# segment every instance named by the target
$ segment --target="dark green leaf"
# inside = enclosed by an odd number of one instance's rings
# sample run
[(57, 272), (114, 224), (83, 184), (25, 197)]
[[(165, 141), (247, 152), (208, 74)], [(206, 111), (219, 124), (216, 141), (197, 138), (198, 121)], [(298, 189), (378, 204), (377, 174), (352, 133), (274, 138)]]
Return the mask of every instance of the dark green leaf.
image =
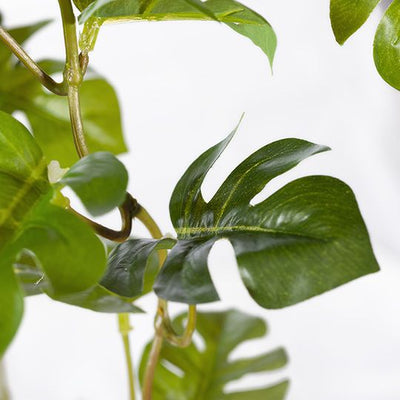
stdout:
[(110, 153), (106, 152), (97, 152), (89, 155), (81, 159), (71, 167), (61, 180), (60, 183), (71, 187), (81, 200), (89, 212), (94, 216), (98, 216), (107, 213), (122, 204), (125, 198), (128, 181), (128, 172), (122, 163), (114, 156)]
[(193, 304), (219, 300), (207, 268), (207, 256), (214, 242), (221, 238), (229, 239), (234, 248), (243, 281), (251, 295), (261, 306), (268, 308), (280, 308), (294, 304), (334, 288), (351, 280), (379, 269), (371, 248), (368, 234), (353, 194), (349, 187), (337, 179), (324, 176), (305, 177), (290, 183), (257, 205), (250, 205), (250, 201), (274, 178), (287, 171), (309, 156), (329, 149), (298, 139), (285, 139), (270, 144), (253, 153), (232, 172), (211, 200), (206, 204), (201, 194), (201, 186), (206, 174), (228, 143), (231, 136), (207, 151), (191, 165), (176, 186), (170, 202), (170, 213), (179, 241), (170, 253), (162, 270), (158, 276), (154, 288), (159, 296), (168, 300)]
[(337, 41), (339, 44), (343, 44), (346, 40), (362, 26), (376, 6), (380, 0), (331, 0), (330, 5), (330, 15), (332, 27)]
[[(201, 399), (214, 400), (237, 400), (241, 399), (252, 400), (283, 400), (287, 391), (288, 382), (283, 382), (275, 386), (244, 392), (238, 392), (226, 394), (224, 390), (227, 384), (249, 374), (272, 371), (283, 367), (287, 362), (287, 356), (282, 348), (266, 353), (258, 352), (257, 356), (236, 360), (231, 360), (231, 353), (241, 344), (249, 340), (263, 337), (266, 333), (266, 326), (264, 320), (234, 310), (224, 312), (212, 313), (198, 313), (197, 330), (204, 341), (205, 346), (204, 350), (199, 348), (193, 342), (188, 348), (180, 349), (165, 343), (161, 351), (160, 361), (156, 368), (155, 379), (153, 389), (153, 400), (197, 400)], [(150, 343), (146, 348), (143, 355), (140, 368), (141, 381), (143, 376), (150, 349)], [(175, 318), (174, 323), (182, 329), (185, 314)]]
[(149, 20), (153, 21), (176, 20), (215, 20), (224, 23), (237, 32), (251, 39), (268, 57), (272, 65), (276, 47), (277, 41), (275, 33), (269, 23), (260, 15), (240, 3), (233, 0), (210, 0), (206, 1), (194, 0), (97, 0), (84, 10), (80, 17), (81, 24), (86, 21), (91, 17), (96, 17), (106, 20)]
[(88, 7), (89, 5), (95, 1), (96, 0), (73, 0), (74, 3), (77, 8), (81, 11)]
[(107, 269), (105, 274), (100, 283), (109, 290), (121, 296), (132, 298), (145, 294), (150, 291), (158, 271), (158, 262), (153, 269), (150, 264), (152, 259), (151, 256), (156, 250), (169, 249), (175, 244), (175, 240), (171, 239), (154, 240), (152, 239), (131, 239), (115, 247), (109, 256)]
[(395, 0), (389, 7), (386, 12), (377, 29), (374, 42), (374, 59), (377, 70), (384, 80), (396, 89), (400, 90), (400, 8), (400, 0)]

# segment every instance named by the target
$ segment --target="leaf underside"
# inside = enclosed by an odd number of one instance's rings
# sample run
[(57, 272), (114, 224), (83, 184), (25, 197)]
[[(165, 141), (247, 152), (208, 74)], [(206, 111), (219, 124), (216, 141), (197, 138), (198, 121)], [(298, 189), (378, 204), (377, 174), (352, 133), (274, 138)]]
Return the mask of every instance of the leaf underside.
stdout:
[(242, 35), (248, 38), (266, 54), (269, 59), (271, 65), (272, 65), (277, 43), (276, 36), (270, 24), (261, 16), (237, 1), (231, 0), (209, 0), (205, 1), (195, 0), (97, 0), (89, 5), (82, 13), (79, 18), (81, 24), (91, 18), (98, 18), (103, 21), (136, 20), (162, 21), (185, 20), (215, 20), (223, 23)]

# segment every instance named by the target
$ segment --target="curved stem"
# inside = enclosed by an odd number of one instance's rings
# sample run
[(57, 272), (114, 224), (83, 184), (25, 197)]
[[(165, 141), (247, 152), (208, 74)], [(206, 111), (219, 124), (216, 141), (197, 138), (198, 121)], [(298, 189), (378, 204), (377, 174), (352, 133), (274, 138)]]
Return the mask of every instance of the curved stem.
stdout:
[(4, 28), (0, 26), (0, 39), (9, 49), (22, 63), (40, 82), (40, 83), (50, 91), (57, 95), (63, 96), (67, 96), (67, 87), (65, 79), (60, 83), (56, 82), (31, 58), (21, 46)]
[(117, 242), (122, 242), (129, 238), (132, 228), (132, 220), (141, 208), (136, 199), (135, 199), (127, 192), (126, 198), (123, 204), (119, 208), (121, 216), (122, 224), (121, 230), (117, 231), (106, 227), (94, 221), (79, 213), (71, 207), (70, 210), (89, 225), (95, 230), (97, 234), (107, 239)]
[[(176, 333), (171, 323), (168, 311), (168, 303), (166, 300), (159, 298), (157, 314), (155, 320), (155, 337), (153, 342), (151, 351), (146, 368), (143, 389), (143, 400), (151, 400), (155, 369), (157, 365), (164, 338), (176, 346), (183, 347), (187, 347), (191, 342), (196, 325), (196, 321), (197, 313), (195, 305), (189, 305), (188, 320), (184, 332), (181, 336)], [(157, 224), (145, 208), (141, 207), (135, 217), (142, 222), (154, 239), (162, 239), (162, 233)], [(161, 269), (167, 257), (167, 250), (159, 250), (159, 268)]]
[(129, 333), (132, 329), (129, 319), (129, 314), (124, 313), (118, 315), (119, 329), (123, 342), (126, 361), (128, 374), (129, 388), (130, 400), (135, 400), (135, 378), (133, 365), (131, 353), (129, 337)]

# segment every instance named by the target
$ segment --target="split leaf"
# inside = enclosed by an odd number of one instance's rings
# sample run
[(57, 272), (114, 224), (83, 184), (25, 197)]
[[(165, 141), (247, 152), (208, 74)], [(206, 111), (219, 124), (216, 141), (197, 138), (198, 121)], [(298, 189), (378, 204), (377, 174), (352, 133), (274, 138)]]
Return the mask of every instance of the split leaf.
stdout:
[(231, 139), (232, 135), (203, 154), (191, 165), (177, 184), (170, 201), (171, 218), (179, 239), (177, 244), (171, 251), (155, 283), (154, 289), (158, 296), (168, 300), (192, 304), (216, 301), (218, 297), (207, 267), (207, 259), (210, 249), (218, 239), (227, 238), (234, 248), (242, 279), (250, 294), (258, 304), (266, 308), (280, 308), (295, 304), (379, 269), (371, 247), (369, 236), (351, 189), (344, 183), (334, 178), (325, 176), (309, 176), (291, 182), (265, 200), (253, 206), (250, 202), (272, 179), (291, 169), (307, 157), (327, 150), (328, 148), (297, 139), (283, 139), (265, 146), (251, 155), (232, 172), (207, 204), (202, 197), (201, 186), (207, 173)]
[[(185, 349), (177, 348), (165, 342), (160, 355), (160, 361), (156, 368), (153, 389), (153, 400), (239, 400), (243, 399), (252, 400), (284, 400), (288, 387), (288, 382), (284, 381), (273, 386), (242, 392), (225, 393), (225, 386), (229, 383), (249, 374), (274, 371), (285, 366), (287, 362), (287, 357), (284, 350), (280, 348), (267, 353), (258, 352), (256, 356), (231, 360), (231, 353), (240, 345), (250, 340), (263, 337), (266, 333), (266, 325), (263, 320), (235, 310), (230, 310), (225, 312), (203, 313), (198, 313), (197, 330), (204, 342), (204, 349), (200, 349), (195, 342)], [(151, 343), (145, 348), (140, 367), (140, 376), (143, 383), (144, 372), (150, 349)], [(178, 328), (183, 329), (185, 314), (176, 317), (174, 323)]]

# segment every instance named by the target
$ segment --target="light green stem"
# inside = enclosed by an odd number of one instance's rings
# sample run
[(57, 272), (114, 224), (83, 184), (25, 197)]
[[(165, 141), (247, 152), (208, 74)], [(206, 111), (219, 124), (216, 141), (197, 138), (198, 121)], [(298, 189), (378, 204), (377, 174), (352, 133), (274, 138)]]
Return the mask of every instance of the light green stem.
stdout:
[(4, 362), (0, 360), (0, 400), (9, 400), (11, 399), (8, 387), (5, 369), (4, 366)]
[(132, 329), (129, 319), (129, 314), (124, 313), (118, 315), (119, 329), (123, 342), (126, 361), (127, 367), (129, 387), (130, 400), (135, 400), (135, 377), (134, 370), (131, 353), (129, 337), (129, 333)]
[(59, 83), (55, 81), (33, 60), (25, 51), (21, 46), (4, 28), (0, 26), (0, 39), (9, 49), (22, 63), (34, 76), (35, 78), (39, 80), (42, 85), (55, 94), (62, 96), (66, 96), (67, 94), (66, 81)]

